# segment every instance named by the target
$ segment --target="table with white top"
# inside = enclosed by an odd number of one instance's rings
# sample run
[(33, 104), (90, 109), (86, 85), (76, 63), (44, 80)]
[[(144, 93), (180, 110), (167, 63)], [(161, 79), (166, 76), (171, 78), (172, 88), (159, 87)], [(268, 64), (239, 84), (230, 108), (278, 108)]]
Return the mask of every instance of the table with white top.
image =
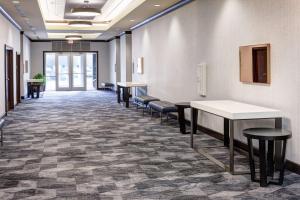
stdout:
[(41, 89), (40, 90), (41, 85), (45, 84), (44, 83), (44, 79), (28, 79), (27, 82), (27, 96), (29, 99), (30, 95), (33, 99), (34, 97), (34, 87), (36, 88), (37, 96), (38, 99), (40, 95), (40, 91)]
[(147, 87), (147, 84), (139, 82), (118, 82), (117, 85), (117, 100), (119, 104), (121, 101), (121, 90), (123, 90), (123, 100), (125, 101), (127, 109), (129, 106), (130, 90), (130, 88), (137, 87)]
[[(224, 168), (233, 174), (239, 174), (239, 172), (235, 172), (234, 165), (234, 122), (241, 120), (267, 119), (275, 119), (275, 128), (282, 128), (282, 114), (279, 110), (262, 107), (230, 100), (217, 100), (213, 101), (191, 101), (191, 142), (190, 140), (192, 149), (194, 146), (193, 134), (196, 134), (197, 129), (198, 113), (199, 110), (219, 116), (224, 118), (224, 146), (229, 146), (230, 154), (229, 166), (223, 165)], [(220, 162), (210, 156), (210, 160), (215, 161), (220, 167)], [(270, 146), (269, 148), (275, 148)]]

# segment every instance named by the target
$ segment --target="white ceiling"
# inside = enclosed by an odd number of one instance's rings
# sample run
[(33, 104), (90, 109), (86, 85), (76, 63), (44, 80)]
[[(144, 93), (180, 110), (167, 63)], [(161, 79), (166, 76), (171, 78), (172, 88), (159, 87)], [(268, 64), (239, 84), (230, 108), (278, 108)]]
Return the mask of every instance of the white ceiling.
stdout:
[[(14, 5), (13, 0), (0, 0), (0, 6), (9, 13), (22, 28), (27, 36), (34, 40), (45, 39), (64, 39), (66, 35), (75, 34), (81, 34), (85, 40), (107, 40), (123, 32), (128, 30), (135, 25), (156, 14), (181, 1), (179, 0), (89, 0), (88, 4), (84, 3), (84, 0), (19, 0), (19, 3), (15, 4)], [(101, 11), (101, 15), (94, 17), (96, 18), (78, 17), (71, 14), (71, 8), (90, 7), (99, 9)], [(86, 28), (77, 28), (68, 26), (67, 23), (75, 20), (87, 20), (93, 22), (94, 26)]]

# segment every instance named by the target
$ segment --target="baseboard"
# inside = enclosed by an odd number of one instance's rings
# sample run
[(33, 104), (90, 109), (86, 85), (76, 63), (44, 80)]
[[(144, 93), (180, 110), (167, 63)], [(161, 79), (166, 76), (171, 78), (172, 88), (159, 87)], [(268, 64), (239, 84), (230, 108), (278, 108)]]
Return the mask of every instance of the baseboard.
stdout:
[[(223, 141), (224, 140), (223, 136), (224, 135), (220, 133), (202, 126), (198, 125), (198, 130), (202, 132), (215, 138)], [(292, 172), (296, 173), (300, 175), (300, 165), (292, 161), (288, 160), (286, 160), (286, 169), (287, 169)], [(234, 146), (247, 152), (248, 152), (248, 146), (247, 144), (242, 142), (238, 140), (234, 140)], [(257, 156), (259, 156), (259, 151), (257, 148), (253, 148), (253, 153)], [(190, 125), (190, 121), (186, 120), (186, 124), (189, 125)]]

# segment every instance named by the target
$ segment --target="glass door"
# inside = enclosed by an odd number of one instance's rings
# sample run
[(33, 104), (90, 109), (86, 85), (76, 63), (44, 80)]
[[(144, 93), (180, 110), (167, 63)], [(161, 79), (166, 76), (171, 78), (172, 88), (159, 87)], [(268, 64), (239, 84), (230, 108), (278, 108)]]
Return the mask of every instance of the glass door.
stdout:
[(57, 54), (57, 60), (56, 58), (57, 64), (57, 77), (56, 86), (56, 90), (60, 91), (63, 90), (71, 90), (70, 77), (70, 58), (69, 54)]
[(74, 53), (72, 55), (71, 53), (71, 58), (72, 66), (71, 70), (72, 78), (72, 90), (86, 90), (86, 78), (85, 73), (86, 75), (85, 58), (85, 54), (83, 54), (77, 53), (79, 54)]

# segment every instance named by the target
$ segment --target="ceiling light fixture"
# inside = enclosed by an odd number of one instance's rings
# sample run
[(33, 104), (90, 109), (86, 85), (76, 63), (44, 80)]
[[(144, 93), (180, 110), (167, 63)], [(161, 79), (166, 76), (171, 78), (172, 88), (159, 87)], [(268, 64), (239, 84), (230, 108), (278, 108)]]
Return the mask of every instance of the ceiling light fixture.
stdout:
[(156, 7), (160, 7), (162, 5), (158, 4), (153, 5)]
[(129, 21), (133, 22), (136, 20), (132, 19)]
[(21, 2), (17, 0), (13, 0), (12, 3), (17, 4), (19, 4)]
[(93, 23), (89, 21), (72, 21), (68, 23), (69, 26), (76, 27), (89, 27), (93, 26)]
[(95, 8), (87, 8), (89, 7), (85, 8), (84, 7), (82, 8), (73, 8), (71, 11), (72, 14), (77, 16), (81, 16), (92, 17), (97, 16), (101, 14), (100, 12), (101, 11)]
[(82, 36), (80, 35), (69, 35), (65, 36), (65, 39), (68, 40), (81, 40), (82, 38)]

